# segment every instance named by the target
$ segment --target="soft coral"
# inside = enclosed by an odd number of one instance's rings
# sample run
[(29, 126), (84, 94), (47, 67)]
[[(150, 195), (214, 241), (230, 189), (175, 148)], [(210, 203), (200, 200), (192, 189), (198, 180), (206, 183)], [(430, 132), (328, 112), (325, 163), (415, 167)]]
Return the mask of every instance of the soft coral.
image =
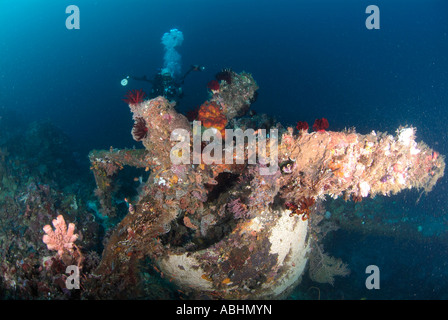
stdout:
[(200, 108), (198, 112), (198, 121), (202, 121), (202, 125), (206, 128), (210, 128), (211, 127), (215, 128), (221, 132), (223, 138), (225, 134), (225, 127), (227, 123), (227, 119), (220, 107), (214, 102), (210, 102), (206, 101)]

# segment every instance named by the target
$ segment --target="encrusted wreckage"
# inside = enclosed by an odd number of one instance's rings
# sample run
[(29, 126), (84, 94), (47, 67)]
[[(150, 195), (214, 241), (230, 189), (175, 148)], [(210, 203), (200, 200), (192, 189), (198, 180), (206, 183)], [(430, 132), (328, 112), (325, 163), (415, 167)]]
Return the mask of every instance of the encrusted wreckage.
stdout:
[[(149, 177), (135, 199), (127, 199), (129, 211), (110, 236), (95, 277), (87, 287), (98, 297), (138, 297), (139, 263), (148, 257), (164, 277), (175, 283), (189, 298), (258, 299), (285, 297), (300, 281), (310, 258), (311, 276), (314, 280), (332, 283), (334, 275), (345, 275), (348, 271), (345, 265), (324, 253), (317, 240), (325, 233), (317, 213), (322, 206), (322, 200), (327, 196), (359, 201), (363, 198), (394, 194), (405, 189), (416, 188), (429, 192), (444, 173), (445, 159), (422, 142), (415, 142), (415, 129), (411, 127), (399, 128), (396, 135), (374, 132), (364, 135), (352, 131), (340, 132), (283, 129), (279, 124), (278, 165), (269, 176), (261, 174), (260, 168), (266, 168), (268, 161), (258, 158), (257, 164), (220, 163), (172, 164), (172, 153), (178, 141), (171, 139), (173, 130), (182, 129), (194, 135), (192, 124), (163, 97), (129, 104), (138, 129), (133, 129), (134, 138), (143, 143), (145, 149), (92, 151), (90, 155), (91, 166), (97, 182), (97, 191), (104, 215), (115, 215), (113, 192), (114, 179), (123, 166), (143, 168), (149, 172)], [(225, 122), (228, 128), (237, 124), (234, 118), (245, 114), (254, 100), (258, 87), (251, 75), (226, 70), (227, 74), (217, 83), (208, 86), (213, 89), (211, 99), (202, 107), (202, 115), (208, 106), (214, 119), (220, 119), (220, 126)], [(266, 144), (272, 147), (275, 138), (271, 136)], [(255, 131), (258, 140), (261, 131)]]

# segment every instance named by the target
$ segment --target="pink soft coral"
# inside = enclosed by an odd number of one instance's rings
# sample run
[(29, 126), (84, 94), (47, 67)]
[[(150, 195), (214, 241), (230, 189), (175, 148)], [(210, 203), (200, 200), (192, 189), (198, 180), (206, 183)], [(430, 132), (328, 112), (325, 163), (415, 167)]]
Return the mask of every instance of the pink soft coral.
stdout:
[(248, 210), (246, 205), (244, 203), (240, 202), (242, 201), (238, 198), (232, 201), (227, 204), (227, 208), (234, 214), (235, 219), (245, 218), (249, 218), (250, 216), (250, 214)]
[(58, 256), (62, 257), (63, 253), (66, 251), (73, 254), (74, 241), (78, 240), (78, 234), (74, 234), (75, 226), (73, 223), (69, 223), (68, 227), (67, 229), (66, 223), (62, 215), (60, 215), (56, 218), (52, 222), (55, 228), (54, 232), (50, 225), (44, 225), (43, 230), (47, 234), (43, 236), (43, 241), (47, 246), (49, 250), (58, 250)]

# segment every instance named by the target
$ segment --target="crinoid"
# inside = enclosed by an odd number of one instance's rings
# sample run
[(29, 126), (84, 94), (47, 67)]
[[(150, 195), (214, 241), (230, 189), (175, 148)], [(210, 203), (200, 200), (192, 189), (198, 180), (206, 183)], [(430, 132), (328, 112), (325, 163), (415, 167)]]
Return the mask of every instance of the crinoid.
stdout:
[(132, 131), (133, 138), (137, 141), (141, 141), (142, 140), (147, 136), (148, 132), (148, 128), (147, 128), (145, 120), (141, 117), (139, 117), (135, 119), (135, 120)]
[(226, 81), (229, 86), (232, 82), (232, 80), (234, 72), (229, 68), (225, 68), (223, 69), (215, 75), (216, 80), (220, 81), (222, 80)]
[(142, 103), (146, 95), (144, 91), (141, 89), (139, 90), (132, 90), (128, 91), (128, 92), (123, 100), (125, 103), (130, 104), (137, 104)]
[(302, 220), (304, 221), (308, 219), (309, 217), (310, 209), (315, 203), (315, 199), (312, 197), (303, 197), (298, 203), (298, 205), (290, 203), (286, 203), (286, 207), (290, 210), (291, 210), (290, 217), (294, 215), (302, 215)]
[(313, 125), (313, 130), (319, 132), (324, 132), (329, 127), (329, 123), (327, 119), (326, 118), (322, 118), (320, 119), (316, 119)]
[(302, 131), (308, 131), (309, 127), (308, 123), (305, 121), (298, 121), (296, 126), (297, 130)]

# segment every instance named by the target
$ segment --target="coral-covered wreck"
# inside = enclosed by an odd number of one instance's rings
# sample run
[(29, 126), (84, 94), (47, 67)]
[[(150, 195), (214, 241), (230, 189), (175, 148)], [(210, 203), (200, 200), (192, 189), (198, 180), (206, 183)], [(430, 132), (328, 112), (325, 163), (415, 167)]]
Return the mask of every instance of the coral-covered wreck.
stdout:
[[(135, 123), (133, 134), (135, 139), (142, 142), (145, 149), (136, 149), (92, 151), (90, 155), (91, 166), (97, 183), (97, 190), (103, 213), (112, 216), (117, 212), (113, 204), (114, 179), (124, 166), (143, 168), (151, 174), (136, 198), (127, 200), (129, 212), (116, 227), (107, 242), (99, 267), (84, 285), (90, 297), (115, 298), (131, 298), (140, 296), (141, 274), (138, 269), (149, 260), (165, 278), (177, 285), (178, 289), (189, 298), (236, 299), (261, 299), (285, 297), (300, 281), (308, 265), (312, 280), (332, 283), (334, 276), (348, 274), (348, 269), (341, 261), (325, 254), (319, 241), (326, 232), (319, 210), (326, 196), (357, 201), (378, 195), (392, 195), (405, 189), (416, 188), (429, 192), (444, 173), (445, 163), (443, 157), (423, 143), (415, 141), (415, 129), (411, 127), (399, 128), (395, 135), (373, 131), (365, 135), (351, 131), (339, 132), (325, 131), (327, 123), (314, 132), (290, 128), (284, 129), (278, 124), (278, 163), (268, 176), (261, 169), (269, 166), (267, 159), (272, 155), (274, 136), (267, 137), (268, 154), (249, 165), (247, 152), (242, 163), (207, 163), (174, 164), (172, 158), (183, 154), (174, 148), (181, 138), (172, 133), (177, 129), (190, 133), (188, 145), (194, 146), (195, 129), (185, 116), (177, 112), (174, 105), (162, 97), (129, 104)], [(255, 98), (258, 86), (250, 74), (226, 70), (229, 79), (220, 80), (219, 87), (216, 83), (209, 101), (203, 106), (201, 115), (208, 128), (216, 118), (219, 132), (223, 126), (234, 129), (241, 124), (236, 118), (246, 114)], [(263, 128), (257, 127), (254, 136), (258, 142)], [(200, 151), (206, 150), (208, 142), (200, 141)], [(206, 106), (212, 106), (209, 112), (205, 112)], [(210, 113), (214, 118), (204, 119)], [(232, 150), (235, 159), (237, 150)]]

